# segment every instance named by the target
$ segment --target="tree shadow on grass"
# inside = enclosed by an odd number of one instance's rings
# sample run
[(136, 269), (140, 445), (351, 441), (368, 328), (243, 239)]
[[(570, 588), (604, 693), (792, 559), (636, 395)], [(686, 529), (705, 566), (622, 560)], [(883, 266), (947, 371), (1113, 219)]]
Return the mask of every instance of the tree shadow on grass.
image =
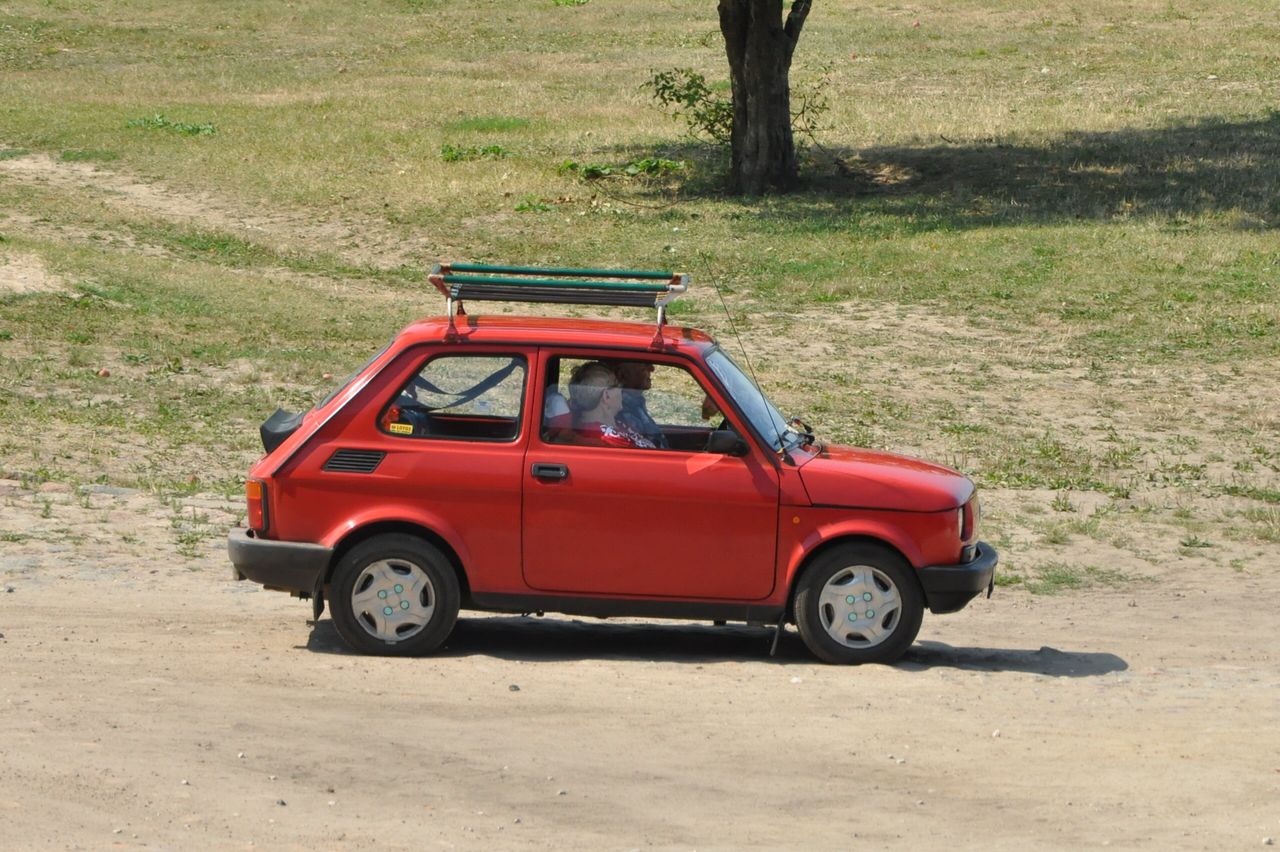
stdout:
[[(776, 655), (769, 656), (775, 633), (773, 628), (679, 622), (622, 622), (516, 616), (470, 616), (460, 618), (452, 635), (434, 657), (456, 658), (480, 656), (523, 662), (553, 662), (598, 659), (701, 664), (710, 662), (751, 661), (784, 665), (817, 663), (792, 628), (782, 636)], [(937, 642), (918, 642), (896, 666), (904, 671), (947, 668), (993, 672), (1016, 671), (1063, 677), (1096, 676), (1127, 669), (1125, 661), (1113, 654), (1065, 652), (1043, 646), (1038, 651), (984, 648), (956, 648)], [(318, 653), (351, 654), (329, 619), (324, 619), (315, 626), (305, 648)]]
[[(992, 141), (921, 146), (815, 149), (800, 192), (770, 198), (766, 204), (747, 201), (762, 218), (791, 220), (798, 228), (846, 229), (862, 225), (859, 219), (870, 213), (899, 219), (910, 231), (930, 231), (1081, 220), (1106, 221), (1140, 218), (1166, 221), (1175, 226), (1204, 215), (1229, 214), (1235, 227), (1260, 230), (1280, 227), (1280, 110), (1261, 117), (1237, 120), (1213, 119), (1171, 124), (1164, 127), (1069, 133), (1040, 145)], [(691, 144), (661, 147), (658, 155), (695, 163), (692, 176), (677, 189), (682, 197), (723, 197), (723, 182), (713, 173), (719, 161), (705, 145)], [(620, 156), (636, 157), (637, 150), (619, 151)]]

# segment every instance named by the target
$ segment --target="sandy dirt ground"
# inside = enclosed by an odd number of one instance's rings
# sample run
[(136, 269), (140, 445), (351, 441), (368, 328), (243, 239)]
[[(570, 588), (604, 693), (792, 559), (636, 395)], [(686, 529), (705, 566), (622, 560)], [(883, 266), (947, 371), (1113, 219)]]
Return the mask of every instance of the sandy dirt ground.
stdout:
[(917, 645), (898, 666), (830, 667), (813, 661), (792, 630), (770, 658), (771, 631), (743, 626), (467, 616), (439, 656), (407, 660), (360, 657), (346, 651), (327, 616), (311, 627), (308, 604), (232, 581), (219, 536), (174, 537), (185, 528), (216, 529), (236, 521), (238, 504), (201, 495), (164, 505), (148, 492), (0, 480), (0, 664), (0, 846), (7, 848), (831, 848), (1248, 848), (1280, 836), (1280, 652), (1275, 605), (1280, 583), (1273, 571), (1248, 572), (1227, 582), (1174, 574), (1126, 587), (1042, 597), (1004, 588), (955, 615), (927, 617)]
[[(327, 616), (309, 626), (310, 605), (231, 580), (222, 536), (242, 516), (240, 503), (209, 494), (179, 499), (114, 487), (0, 478), (0, 849), (745, 848), (1251, 848), (1280, 839), (1280, 579), (1272, 509), (1205, 483), (1278, 487), (1257, 451), (1270, 452), (1280, 417), (1275, 364), (1159, 370), (1136, 364), (1097, 372), (1068, 357), (1053, 328), (996, 345), (986, 330), (919, 314), (861, 317), (842, 307), (799, 319), (810, 339), (788, 358), (849, 360), (851, 347), (873, 347), (880, 360), (859, 359), (862, 380), (913, 406), (930, 404), (898, 375), (904, 362), (927, 381), (974, 378), (973, 411), (1016, 412), (1030, 431), (1093, 447), (1098, 433), (1140, 455), (1130, 498), (1075, 492), (1065, 512), (1051, 490), (983, 490), (989, 518), (1001, 518), (1009, 565), (1086, 564), (1115, 573), (1113, 580), (1051, 597), (1010, 586), (954, 615), (926, 618), (918, 643), (900, 665), (840, 669), (815, 663), (792, 630), (770, 658), (771, 630), (735, 626), (465, 615), (442, 654), (412, 661), (360, 657), (346, 651)], [(81, 194), (112, 214), (192, 222), (287, 248), (331, 248), (351, 262), (391, 262), (441, 250), (332, 220), (320, 228), (289, 214), (250, 215), (225, 198), (175, 193), (124, 173), (32, 155), (0, 161), (0, 177)], [(0, 294), (64, 289), (37, 256), (11, 251), (0, 258)], [(0, 211), (19, 230), (77, 240), (76, 229)], [(937, 340), (984, 358), (911, 361)], [(922, 438), (924, 455), (947, 460), (955, 439)], [(1092, 534), (1050, 535), (1058, 523), (1097, 521)], [(779, 345), (778, 320), (757, 334), (760, 350)], [(135, 439), (124, 461), (158, 452)], [(966, 376), (967, 364), (994, 365), (989, 376)], [(1197, 399), (1195, 424), (1182, 414)]]

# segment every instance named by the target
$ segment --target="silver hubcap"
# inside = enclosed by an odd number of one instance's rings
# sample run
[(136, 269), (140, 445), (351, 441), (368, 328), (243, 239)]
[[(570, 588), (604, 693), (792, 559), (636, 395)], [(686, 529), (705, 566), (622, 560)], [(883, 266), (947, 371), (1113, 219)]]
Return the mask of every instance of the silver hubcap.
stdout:
[(818, 605), (821, 622), (830, 636), (842, 645), (852, 648), (869, 648), (884, 642), (892, 635), (898, 624), (901, 610), (901, 597), (895, 584), (886, 574), (871, 566), (850, 566), (836, 573), (823, 588), (819, 597)]
[(430, 579), (420, 567), (409, 561), (398, 559), (387, 559), (370, 564), (357, 577), (351, 597), (352, 609), (357, 621), (368, 634), (384, 642), (393, 643), (407, 639), (420, 632), (429, 622), (436, 605), (435, 589)]

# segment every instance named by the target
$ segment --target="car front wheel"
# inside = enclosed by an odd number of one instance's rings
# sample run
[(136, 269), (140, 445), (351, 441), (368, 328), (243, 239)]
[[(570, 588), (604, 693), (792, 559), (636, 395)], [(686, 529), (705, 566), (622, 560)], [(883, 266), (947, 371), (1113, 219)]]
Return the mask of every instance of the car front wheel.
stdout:
[(455, 624), (460, 606), (459, 586), (452, 564), (438, 549), (422, 539), (401, 533), (375, 537), (356, 546), (344, 556), (334, 570), (331, 585), (331, 603), (335, 627), (352, 649), (368, 654), (406, 656), (425, 654), (435, 650), (447, 639)]
[(839, 664), (879, 663), (895, 661), (909, 648), (919, 631), (923, 615), (923, 594), (911, 568), (898, 554), (886, 548), (870, 544), (844, 544), (821, 554), (802, 576), (795, 600), (795, 618), (803, 641), (816, 656), (827, 662)]

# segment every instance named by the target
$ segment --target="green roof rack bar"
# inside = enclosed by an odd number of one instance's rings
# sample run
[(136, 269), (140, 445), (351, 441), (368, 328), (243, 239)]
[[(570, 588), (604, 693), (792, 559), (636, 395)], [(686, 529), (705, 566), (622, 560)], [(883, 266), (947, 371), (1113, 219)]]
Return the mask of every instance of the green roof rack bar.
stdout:
[(473, 273), (481, 273), (493, 275), (545, 275), (557, 277), (606, 278), (659, 280), (670, 281), (675, 273), (663, 271), (617, 270), (599, 269), (519, 267), (456, 263), (448, 265), (452, 272)]
[(526, 287), (592, 290), (621, 290), (656, 293), (666, 293), (669, 287), (665, 284), (652, 284), (628, 281), (572, 280), (529, 278), (450, 274), (443, 276), (444, 283), (460, 287), (467, 285), (498, 286), (506, 286), (518, 289)]
[(513, 266), (458, 263), (438, 263), (427, 278), (446, 298), (451, 327), (455, 313), (465, 314), (464, 301), (495, 301), (648, 307), (657, 308), (659, 329), (665, 321), (665, 306), (687, 290), (690, 278), (685, 273), (658, 271)]

